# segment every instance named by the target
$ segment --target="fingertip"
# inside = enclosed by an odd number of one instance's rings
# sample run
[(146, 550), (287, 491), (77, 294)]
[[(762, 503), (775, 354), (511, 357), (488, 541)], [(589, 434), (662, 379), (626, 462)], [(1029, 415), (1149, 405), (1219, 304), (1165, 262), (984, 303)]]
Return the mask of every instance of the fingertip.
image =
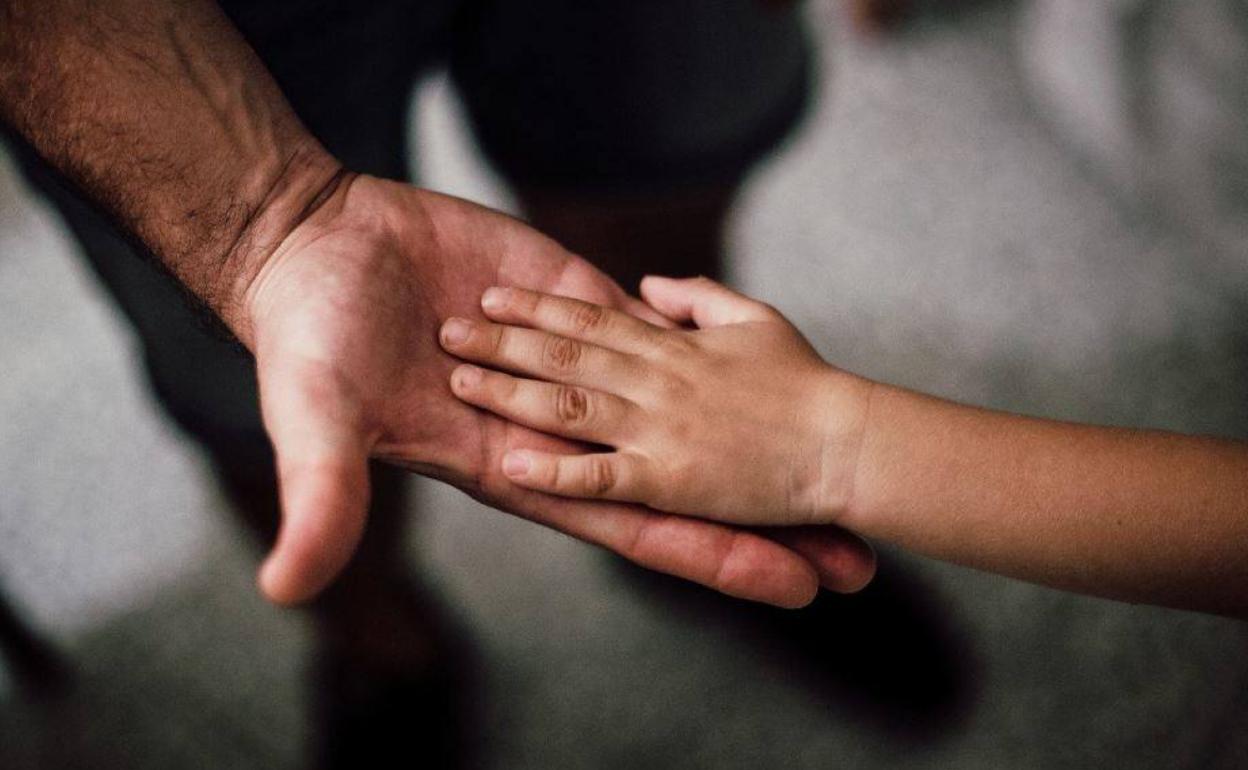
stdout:
[(859, 581), (846, 584), (842, 584), (839, 588), (828, 588), (839, 594), (850, 595), (855, 594), (867, 588), (874, 579), (874, 572), (869, 573), (862, 573)]
[(512, 293), (511, 288), (495, 286), (486, 289), (481, 298), (481, 308), (488, 314), (492, 314), (500, 312), (508, 306)]
[(649, 287), (662, 286), (673, 281), (672, 278), (656, 274), (647, 274), (641, 280), (640, 287), (643, 292)]
[(291, 607), (296, 606), (307, 599), (306, 592), (297, 590), (286, 576), (279, 560), (270, 555), (261, 566), (258, 571), (256, 581), (258, 587), (263, 596), (272, 604), (283, 607)]
[(257, 586), (264, 597), (273, 604), (282, 607), (295, 607), (310, 601), (323, 590), (337, 573), (337, 569), (323, 570), (310, 567), (320, 559), (308, 558), (310, 554), (300, 554), (292, 545), (290, 535), (286, 532), (279, 535), (278, 541), (258, 570), (256, 580)]
[(504, 474), (508, 477), (514, 479), (524, 479), (529, 473), (532, 466), (532, 462), (531, 458), (527, 452), (520, 450), (510, 450), (504, 456), (502, 462), (502, 469)]
[(812, 572), (796, 571), (793, 577), (783, 586), (779, 586), (775, 592), (775, 597), (770, 603), (783, 609), (800, 609), (811, 604), (818, 594), (820, 587), (818, 577)]
[(451, 317), (444, 322), (440, 329), (439, 338), (444, 348), (449, 349), (460, 346), (467, 341), (471, 333), (472, 327), (471, 322), (466, 319), (458, 317)]
[(451, 389), (456, 395), (467, 394), (476, 390), (481, 384), (484, 374), (481, 368), (470, 364), (461, 364), (454, 369), (450, 376)]
[(841, 592), (847, 594), (857, 593), (868, 587), (874, 580), (877, 570), (877, 561), (873, 549), (870, 553), (870, 561), (864, 566), (860, 566), (858, 572), (854, 578), (847, 577)]
[(818, 566), (821, 585), (829, 590), (842, 594), (854, 594), (866, 588), (872, 581), (876, 573), (878, 562), (876, 552), (866, 541), (854, 539), (842, 541), (840, 547), (829, 550), (820, 556)]
[(797, 610), (802, 609), (812, 604), (818, 595), (820, 585), (817, 579), (812, 582), (795, 586), (789, 595), (783, 600), (775, 605), (783, 609)]
[(687, 279), (680, 279), (668, 276), (652, 274), (644, 277), (640, 282), (639, 289), (640, 293), (644, 296), (657, 293), (662, 294), (668, 293), (679, 286), (682, 281)]
[(314, 598), (336, 578), (350, 561), (361, 538), (366, 523), (370, 492), (367, 458), (363, 453), (352, 452), (313, 460), (306, 456), (295, 459), (279, 450), (278, 461), (282, 519), (276, 542), (257, 575), (260, 591), (273, 603), (284, 606), (296, 605)]
[(801, 555), (805, 561), (816, 573), (818, 582), (823, 588), (837, 593), (848, 594), (858, 592), (870, 584), (876, 572), (877, 566), (876, 553), (869, 543), (850, 532), (833, 526), (774, 528), (767, 530), (767, 536)]
[(294, 542), (290, 533), (282, 533), (273, 550), (261, 566), (257, 574), (257, 585), (267, 600), (276, 605), (286, 607), (298, 606), (314, 598), (331, 582), (343, 565), (332, 563), (338, 560)]
[(690, 320), (690, 306), (674, 289), (675, 279), (659, 276), (646, 276), (640, 286), (640, 295), (648, 306), (671, 324), (680, 324)]
[[(817, 595), (820, 585), (819, 575), (811, 565), (797, 554), (761, 537), (739, 537), (723, 562), (718, 575), (719, 589), (728, 594), (788, 609), (796, 609), (809, 605)], [(778, 548), (787, 558), (776, 552)]]
[(777, 591), (775, 600), (768, 602), (782, 609), (797, 610), (810, 605), (817, 596), (820, 588), (818, 577), (812, 573), (802, 573), (798, 579), (791, 581), (782, 591)]

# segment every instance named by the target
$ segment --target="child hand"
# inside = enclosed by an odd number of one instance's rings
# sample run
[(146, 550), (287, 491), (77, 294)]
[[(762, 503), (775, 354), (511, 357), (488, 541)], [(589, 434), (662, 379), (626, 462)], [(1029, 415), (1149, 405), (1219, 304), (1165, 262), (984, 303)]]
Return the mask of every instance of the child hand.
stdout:
[(558, 495), (636, 502), (661, 510), (751, 525), (833, 524), (850, 502), (859, 443), (865, 424), (871, 383), (828, 366), (802, 336), (778, 311), (704, 278), (681, 280), (649, 277), (641, 284), (642, 297), (658, 312), (676, 323), (694, 323), (697, 329), (663, 329), (614, 310), (574, 300), (513, 288), (490, 288), (481, 299), (484, 312), (496, 324), (452, 317), (442, 326), (442, 345), (453, 355), (491, 368), (462, 365), (451, 374), (451, 389), (458, 398), (525, 426), (560, 436), (606, 445), (615, 451), (575, 456), (516, 450), (503, 457), (503, 471), (515, 484)]

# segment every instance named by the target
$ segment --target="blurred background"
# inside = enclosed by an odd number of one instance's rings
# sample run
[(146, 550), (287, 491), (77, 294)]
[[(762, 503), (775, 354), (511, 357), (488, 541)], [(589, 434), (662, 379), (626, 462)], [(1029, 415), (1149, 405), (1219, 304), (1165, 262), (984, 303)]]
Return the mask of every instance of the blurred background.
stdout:
[[(1035, 0), (926, 3), (898, 29), (855, 32), (843, 3), (817, 2), (807, 8), (822, 54), (819, 97), (800, 134), (760, 170), (740, 203), (730, 239), (734, 282), (784, 309), (832, 362), (865, 375), (970, 403), (1056, 418), (1248, 437), (1248, 3), (1243, 0)], [(1248, 624), (1225, 619), (1083, 598), (885, 551), (878, 582), (858, 597), (825, 597), (798, 614), (749, 606), (635, 570), (590, 547), (483, 507), (445, 486), (418, 482), (409, 564), (443, 612), (455, 648), (461, 764), (483, 767), (1045, 767), (1228, 768), (1248, 766)], [(314, 663), (307, 619), (263, 604), (251, 584), (259, 547), (230, 517), (202, 457), (157, 412), (144, 388), (135, 342), (54, 217), (0, 158), (0, 505), (0, 629), (12, 653), (0, 667), (0, 767), (298, 768), (314, 762), (316, 694), (304, 675)], [(412, 139), (420, 145), (422, 184), (507, 209), (512, 204), (466, 140), (461, 109), (444, 77), (433, 77), (416, 93)], [(428, 720), (428, 705), (395, 701), (395, 722)]]

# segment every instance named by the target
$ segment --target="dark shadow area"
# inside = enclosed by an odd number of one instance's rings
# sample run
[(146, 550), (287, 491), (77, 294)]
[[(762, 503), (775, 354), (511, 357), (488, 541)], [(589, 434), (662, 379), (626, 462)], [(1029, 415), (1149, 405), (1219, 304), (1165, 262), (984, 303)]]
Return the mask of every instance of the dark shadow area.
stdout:
[(935, 22), (959, 22), (971, 15), (992, 7), (1015, 7), (1019, 5), (1019, 0), (910, 0), (913, 7), (912, 16), (915, 20)]
[(477, 675), (483, 669), (475, 645), (454, 613), (432, 592), (411, 588), (408, 622), (423, 626), (433, 653), (425, 667), (397, 671), (340, 655), (323, 646), (311, 665), (311, 748), (316, 759), (311, 766), (331, 770), (402, 767), (465, 769), (479, 766), (481, 759), (476, 750), (480, 745), (481, 704), (475, 695), (481, 691)]
[(681, 580), (618, 562), (620, 569), (668, 612), (679, 613), (713, 629), (718, 636), (739, 639), (757, 652), (759, 665), (775, 670), (778, 677), (808, 691), (810, 696), (843, 714), (849, 714), (894, 739), (918, 745), (934, 743), (951, 734), (973, 707), (979, 687), (978, 660), (975, 650), (959, 628), (953, 604), (892, 559), (882, 556), (876, 580), (859, 594), (843, 595), (822, 591), (811, 605), (799, 610), (786, 610), (733, 599)]
[(56, 694), (65, 690), (70, 684), (70, 669), (68, 663), (48, 640), (39, 635), (21, 616), (8, 600), (0, 586), (0, 659), (5, 665), (13, 681), (24, 696), (37, 698)]
[(479, 766), (471, 747), (480, 743), (476, 724), (475, 646), (431, 591), (411, 608), (427, 626), (436, 652), (427, 668), (400, 676), (370, 676), (368, 666), (348, 665), (302, 633), (304, 617), (266, 606), (257, 597), (221, 590), (220, 580), (202, 579), (184, 588), (163, 593), (154, 604), (118, 615), (73, 641), (74, 687), (54, 689), (55, 697), (18, 695), (0, 703), (0, 767), (10, 770), (147, 767), (207, 768), (463, 768)]
[(852, 14), (855, 25), (870, 36), (887, 36), (906, 32), (933, 24), (959, 23), (968, 17), (989, 7), (1002, 6), (1017, 7), (1019, 0), (850, 0)]

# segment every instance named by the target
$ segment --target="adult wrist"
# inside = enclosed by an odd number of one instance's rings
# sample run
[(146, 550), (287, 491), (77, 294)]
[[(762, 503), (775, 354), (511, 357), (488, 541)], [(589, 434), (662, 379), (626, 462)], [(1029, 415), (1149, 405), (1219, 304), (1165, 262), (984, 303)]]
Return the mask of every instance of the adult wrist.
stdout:
[(201, 296), (245, 346), (252, 348), (254, 335), (248, 305), (250, 291), (265, 265), (283, 243), (300, 225), (317, 212), (352, 175), (317, 142), (310, 138), (287, 153), (280, 163), (270, 163), (258, 168), (248, 184), (252, 191), (252, 214), (246, 223), (222, 249), (218, 283)]

